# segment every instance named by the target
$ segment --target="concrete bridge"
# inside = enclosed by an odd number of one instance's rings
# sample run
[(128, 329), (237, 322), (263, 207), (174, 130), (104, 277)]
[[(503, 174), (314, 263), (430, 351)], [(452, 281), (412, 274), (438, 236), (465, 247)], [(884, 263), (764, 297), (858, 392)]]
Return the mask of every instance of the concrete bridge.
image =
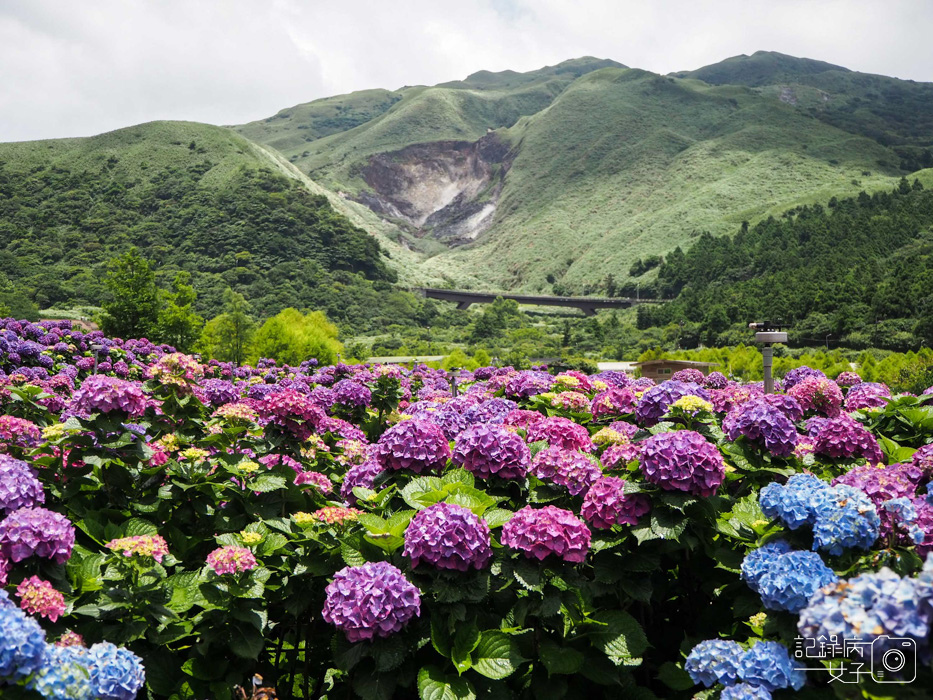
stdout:
[(466, 309), (473, 303), (491, 303), (498, 297), (514, 300), (523, 305), (535, 305), (577, 308), (583, 310), (587, 316), (595, 315), (598, 309), (627, 308), (637, 304), (650, 303), (664, 303), (664, 300), (650, 299), (583, 297), (524, 295), (501, 292), (495, 293), (429, 288), (415, 288), (411, 290), (428, 298), (457, 302), (457, 309)]

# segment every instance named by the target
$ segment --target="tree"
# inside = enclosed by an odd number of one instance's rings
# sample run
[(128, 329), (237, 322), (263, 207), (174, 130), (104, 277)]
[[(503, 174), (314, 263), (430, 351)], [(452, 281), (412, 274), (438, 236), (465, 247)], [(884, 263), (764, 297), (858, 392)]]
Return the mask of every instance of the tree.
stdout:
[(159, 313), (158, 339), (173, 346), (181, 352), (190, 352), (199, 338), (204, 319), (191, 308), (196, 298), (196, 292), (190, 284), (191, 274), (185, 271), (179, 271), (172, 284), (172, 292), (161, 291), (162, 307)]
[(246, 358), (255, 328), (255, 321), (250, 314), (251, 308), (245, 297), (228, 287), (223, 293), (224, 312), (206, 324), (202, 333), (199, 345), (201, 352), (212, 358), (240, 365)]
[(106, 335), (127, 338), (138, 338), (157, 335), (159, 327), (159, 291), (156, 285), (155, 276), (148, 261), (140, 255), (135, 247), (124, 255), (111, 259), (109, 263), (105, 284), (112, 298), (102, 305), (104, 310), (101, 319), (101, 328)]
[(260, 357), (269, 357), (290, 365), (296, 366), (305, 360), (315, 358), (322, 364), (334, 364), (343, 347), (338, 339), (338, 328), (329, 322), (325, 314), (319, 311), (311, 312), (305, 315), (293, 308), (287, 308), (275, 316), (266, 320), (256, 333), (250, 349), (250, 360), (255, 363)]

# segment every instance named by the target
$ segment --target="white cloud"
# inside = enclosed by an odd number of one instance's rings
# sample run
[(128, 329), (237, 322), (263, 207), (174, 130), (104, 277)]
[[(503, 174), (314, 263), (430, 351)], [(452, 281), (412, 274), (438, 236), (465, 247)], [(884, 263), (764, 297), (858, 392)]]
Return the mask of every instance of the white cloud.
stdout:
[(921, 80), (933, 80), (933, 56), (928, 47), (933, 5), (923, 0), (724, 0), (720, 1), (644, 0), (399, 0), (391, 4), (378, 0), (101, 0), (0, 0), (0, 141), (87, 135), (154, 119), (186, 119), (227, 125), (262, 118), (293, 104), (358, 89), (434, 83), (462, 78), (477, 70), (529, 70), (587, 53), (658, 72), (697, 68), (730, 56), (763, 49), (816, 58), (859, 70)]

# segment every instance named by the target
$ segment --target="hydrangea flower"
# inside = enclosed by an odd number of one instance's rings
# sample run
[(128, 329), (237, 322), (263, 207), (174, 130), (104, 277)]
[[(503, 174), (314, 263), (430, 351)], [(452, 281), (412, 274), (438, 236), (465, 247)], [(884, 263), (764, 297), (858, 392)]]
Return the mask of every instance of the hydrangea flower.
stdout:
[(374, 457), (383, 469), (392, 470), (406, 469), (418, 473), (442, 470), (451, 455), (449, 444), (443, 432), (437, 425), (424, 421), (412, 419), (397, 424), (386, 431), (380, 438), (374, 448)]
[(848, 392), (845, 399), (845, 411), (853, 411), (868, 408), (882, 408), (886, 406), (891, 395), (890, 389), (885, 384), (872, 382), (861, 382), (851, 387)]
[(911, 478), (911, 467), (907, 464), (884, 465), (880, 464), (856, 465), (847, 473), (833, 480), (833, 484), (842, 484), (854, 487), (866, 494), (879, 509), (882, 534), (888, 535), (894, 527), (894, 514), (889, 510), (880, 509), (882, 504), (893, 499), (913, 497), (917, 487), (915, 482)]
[(734, 684), (739, 677), (740, 665), (744, 650), (737, 642), (729, 640), (714, 639), (701, 642), (695, 646), (687, 657), (684, 667), (695, 684), (701, 684), (708, 688), (720, 683), (728, 686)]
[(218, 575), (239, 573), (255, 569), (258, 564), (252, 552), (247, 548), (231, 545), (227, 545), (216, 549), (207, 555), (206, 564)]
[(705, 377), (702, 383), (705, 388), (710, 389), (723, 389), (729, 384), (729, 380), (725, 375), (718, 371), (714, 371)]
[(201, 384), (201, 388), (210, 405), (217, 407), (227, 404), (233, 403), (238, 401), (240, 397), (240, 392), (233, 383), (222, 379), (208, 379)]
[(587, 526), (570, 511), (551, 506), (536, 509), (528, 506), (520, 510), (503, 526), (501, 540), (503, 545), (524, 552), (526, 557), (542, 560), (552, 554), (570, 563), (581, 563), (585, 560), (590, 544), (591, 535)]
[(243, 402), (226, 403), (213, 412), (212, 417), (224, 419), (232, 424), (248, 425), (259, 420), (259, 415), (257, 411), (249, 405)]
[(419, 512), (414, 516), (405, 532), (404, 554), (411, 558), (413, 567), (424, 561), (438, 568), (467, 571), (471, 566), (479, 570), (485, 567), (492, 556), (489, 526), (467, 508), (455, 504), (437, 503)]
[(480, 478), (487, 479), (493, 474), (504, 479), (523, 479), (526, 475), (531, 457), (529, 449), (521, 437), (503, 427), (491, 425), (476, 425), (459, 433), (452, 456), (453, 463), (466, 469)]
[(740, 662), (740, 676), (746, 683), (773, 691), (789, 687), (798, 690), (805, 684), (805, 672), (797, 669), (785, 646), (777, 642), (762, 641), (755, 644), (742, 655)]
[(351, 508), (336, 506), (325, 506), (311, 514), (301, 513), (297, 513), (293, 516), (296, 522), (300, 525), (309, 522), (317, 521), (332, 524), (342, 525), (357, 520), (362, 511), (355, 508)]
[(835, 582), (839, 579), (832, 570), (827, 567), (816, 552), (790, 551), (781, 546), (766, 546), (748, 555), (742, 565), (742, 573), (752, 590), (759, 594), (765, 607), (769, 609), (797, 612), (805, 606), (812, 595), (821, 587)]
[(363, 384), (351, 379), (342, 379), (335, 383), (332, 388), (334, 403), (339, 404), (349, 409), (364, 408), (370, 404), (372, 397), (372, 393), (370, 389)]
[(45, 698), (52, 698), (66, 700), (91, 700), (96, 697), (91, 683), (90, 670), (87, 664), (92, 660), (87, 650), (82, 647), (67, 645), (56, 645), (47, 648), (43, 662), (29, 686)]
[(92, 375), (85, 380), (72, 398), (71, 411), (80, 415), (117, 412), (130, 417), (138, 417), (144, 415), (149, 402), (141, 386), (137, 383), (103, 375)]
[(806, 366), (802, 366), (791, 370), (786, 373), (782, 380), (785, 391), (787, 391), (806, 378), (810, 377), (819, 378), (825, 378), (826, 376), (823, 372)]
[(164, 538), (159, 535), (140, 535), (113, 539), (105, 545), (110, 550), (120, 552), (127, 557), (135, 556), (150, 557), (157, 563), (161, 563), (164, 557), (169, 554), (168, 546)]
[(639, 442), (635, 443), (624, 443), (616, 445), (610, 445), (602, 454), (600, 460), (603, 468), (607, 470), (618, 469), (623, 469), (629, 462), (639, 459), (643, 451), (644, 442)]
[(670, 406), (682, 396), (693, 395), (710, 402), (710, 395), (701, 387), (697, 384), (668, 380), (656, 386), (651, 387), (641, 396), (635, 411), (636, 418), (639, 424), (648, 427), (655, 425), (668, 411)]
[(369, 458), (362, 463), (353, 465), (346, 473), (340, 488), (340, 494), (343, 499), (352, 505), (356, 503), (357, 499), (353, 493), (353, 489), (358, 487), (368, 489), (372, 489), (376, 479), (383, 471), (382, 465), (374, 459)]
[(34, 619), (27, 616), (14, 606), (0, 604), (0, 680), (16, 682), (32, 674), (41, 667), (46, 653), (46, 644), (45, 633)]
[(836, 384), (827, 378), (810, 376), (803, 379), (787, 390), (787, 394), (798, 401), (801, 407), (806, 411), (812, 410), (828, 417), (834, 417), (839, 415), (843, 400), (842, 392)]
[(293, 389), (284, 389), (270, 394), (261, 399), (258, 405), (258, 410), (262, 418), (290, 433), (300, 440), (306, 440), (312, 432), (324, 419), (324, 412), (314, 403), (311, 398)]
[(843, 458), (847, 459), (863, 457), (870, 462), (877, 463), (884, 461), (884, 456), (875, 437), (863, 426), (845, 415), (836, 419), (828, 420), (821, 424), (815, 437), (815, 453), (837, 459)]
[(677, 371), (671, 376), (670, 381), (687, 382), (702, 385), (705, 381), (706, 378), (702, 371), (694, 368), (686, 368)]
[(725, 687), (719, 697), (719, 700), (772, 700), (772, 694), (767, 688), (746, 683), (737, 683), (739, 684)]
[(752, 397), (752, 400), (759, 399), (779, 410), (783, 413), (793, 422), (799, 421), (803, 418), (805, 411), (798, 401), (794, 397), (784, 394), (765, 394), (758, 397)]
[(463, 419), (466, 425), (470, 426), (483, 423), (497, 425), (503, 423), (506, 417), (512, 410), (517, 409), (518, 405), (513, 401), (502, 398), (493, 398), (468, 407), (463, 413)]
[(95, 696), (103, 700), (134, 700), (145, 683), (145, 670), (140, 658), (127, 649), (105, 642), (92, 645), (88, 652), (91, 685)]
[(678, 490), (704, 497), (713, 495), (725, 477), (725, 466), (721, 453), (700, 434), (689, 430), (655, 434), (643, 441), (644, 448), (641, 457), (641, 469), (647, 480), (666, 490)]
[(45, 617), (54, 623), (64, 613), (66, 608), (63, 594), (55, 589), (48, 581), (41, 580), (36, 576), (32, 576), (23, 580), (17, 587), (17, 594), (21, 600), (20, 605), (21, 609), (30, 614)]
[(560, 447), (567, 450), (577, 450), (589, 452), (593, 451), (594, 447), (588, 431), (585, 427), (564, 417), (549, 417), (527, 426), (527, 442), (534, 442), (544, 440), (552, 447)]
[[(11, 447), (27, 449), (37, 446), (42, 437), (42, 430), (33, 422), (19, 417), (3, 414), (0, 418), (0, 451), (7, 451)], [(63, 402), (59, 406), (55, 407), (49, 405), (45, 406), (54, 412), (61, 411), (64, 407)]]
[(609, 529), (614, 525), (635, 525), (640, 517), (648, 513), (652, 507), (647, 495), (638, 493), (624, 494), (625, 481), (617, 477), (601, 477), (594, 482), (587, 492), (582, 505), (581, 516), (592, 526), (601, 529)]
[(332, 483), (328, 477), (321, 473), (313, 471), (303, 471), (296, 475), (295, 482), (296, 486), (310, 485), (323, 495), (331, 492), (333, 488)]
[(358, 567), (348, 566), (337, 572), (333, 580), (326, 588), (326, 599), (322, 613), (323, 619), (345, 633), (348, 640), (354, 642), (380, 637), (388, 637), (402, 629), (412, 617), (420, 615), (421, 592), (406, 579), (400, 570), (387, 562), (370, 562)]
[(0, 524), (0, 555), (12, 562), (18, 562), (33, 556), (52, 559), (55, 563), (62, 564), (70, 558), (75, 539), (75, 531), (70, 521), (63, 515), (38, 507), (18, 509), (7, 516)]
[(504, 387), (505, 393), (510, 399), (519, 399), (528, 398), (535, 395), (543, 393), (549, 390), (553, 382), (553, 378), (546, 372), (541, 371), (525, 370), (518, 373), (507, 380)]
[(46, 500), (42, 485), (31, 468), (27, 463), (4, 454), (0, 454), (0, 516), (4, 515), (19, 509), (41, 505)]
[(592, 400), (591, 409), (594, 419), (625, 415), (635, 412), (637, 398), (633, 390), (627, 387), (611, 387), (599, 393)]
[(878, 538), (880, 533), (880, 518), (874, 505), (864, 493), (857, 489), (843, 485), (837, 485), (825, 491), (815, 508), (816, 521), (813, 528), (814, 539), (813, 544), (814, 550), (821, 549), (832, 555), (838, 555), (851, 548), (869, 549)]
[(723, 421), (722, 427), (730, 439), (734, 441), (743, 436), (756, 445), (777, 456), (786, 457), (792, 454), (796, 445), (797, 437), (796, 429), (790, 418), (777, 408), (762, 400), (753, 400), (737, 407), (730, 412)]
[(552, 446), (538, 452), (532, 460), (531, 470), (540, 480), (552, 482), (560, 486), (567, 488), (571, 495), (578, 495), (586, 491), (602, 474), (600, 469), (596, 462), (584, 454), (576, 451), (568, 450), (558, 446)]

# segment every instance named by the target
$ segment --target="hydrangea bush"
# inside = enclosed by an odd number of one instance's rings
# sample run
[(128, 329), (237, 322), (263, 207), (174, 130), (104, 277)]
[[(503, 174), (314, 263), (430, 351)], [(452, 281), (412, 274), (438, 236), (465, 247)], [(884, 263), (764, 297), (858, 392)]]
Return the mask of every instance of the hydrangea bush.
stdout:
[[(933, 395), (893, 397), (887, 387), (801, 368), (789, 372), (776, 395), (714, 373), (686, 372), (658, 385), (617, 371), (593, 375), (486, 367), (474, 372), (358, 365), (288, 367), (263, 359), (255, 367), (203, 361), (145, 341), (112, 339), (75, 329), (67, 322), (33, 324), (0, 320), (0, 694), (12, 697), (134, 698), (234, 698), (234, 688), (258, 673), (280, 698), (642, 697), (761, 698), (832, 694), (829, 673), (799, 671), (793, 655), (796, 636), (849, 635), (881, 648), (896, 636), (917, 644), (917, 688), (931, 685), (929, 637), (933, 594), (933, 504), (928, 490), (933, 471)], [(854, 692), (864, 697), (886, 696), (866, 677)]]

